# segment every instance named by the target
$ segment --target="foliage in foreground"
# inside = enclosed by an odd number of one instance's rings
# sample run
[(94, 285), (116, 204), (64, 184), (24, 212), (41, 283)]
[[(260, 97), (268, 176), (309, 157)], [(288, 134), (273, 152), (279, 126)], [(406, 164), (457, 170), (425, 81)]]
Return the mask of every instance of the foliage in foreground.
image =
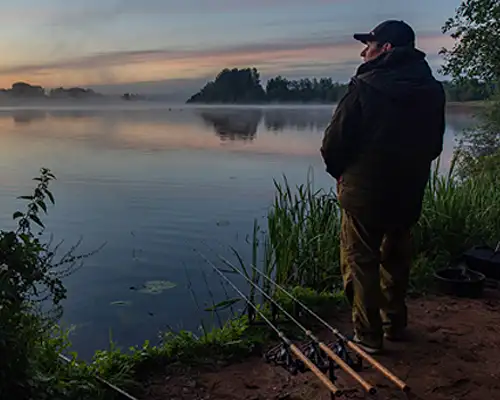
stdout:
[(47, 169), (42, 169), (40, 176), (34, 179), (38, 183), (32, 195), (19, 197), (29, 202), (25, 211), (16, 211), (12, 217), (19, 222), (16, 231), (0, 231), (0, 399), (8, 398), (42, 400), (83, 399), (113, 399), (117, 394), (109, 389), (98, 377), (128, 390), (141, 391), (137, 383), (143, 374), (155, 369), (177, 364), (190, 365), (242, 357), (250, 353), (265, 340), (267, 333), (251, 327), (246, 316), (228, 322), (218, 329), (206, 330), (199, 336), (191, 332), (168, 333), (162, 335), (160, 345), (154, 346), (146, 341), (143, 346), (131, 348), (125, 354), (112, 343), (109, 351), (97, 351), (91, 363), (78, 362), (76, 353), (64, 356), (70, 349), (69, 332), (58, 328), (57, 321), (62, 313), (61, 301), (66, 297), (66, 290), (61, 279), (73, 272), (89, 254), (75, 255), (76, 245), (56, 261), (55, 257), (60, 245), (53, 246), (51, 241), (45, 243), (41, 239), (43, 232), (36, 232), (35, 225), (44, 228), (39, 212), (47, 212), (47, 200), (54, 204), (54, 199), (48, 184), (56, 177)]
[(61, 366), (57, 361), (59, 352), (67, 347), (66, 337), (55, 332), (53, 327), (62, 310), (60, 303), (66, 296), (66, 291), (62, 283), (62, 278), (80, 266), (80, 261), (88, 255), (74, 255), (76, 245), (56, 261), (55, 257), (60, 245), (52, 246), (51, 241), (45, 243), (40, 239), (42, 232), (36, 232), (35, 227), (45, 228), (39, 213), (47, 211), (47, 202), (54, 203), (54, 198), (49, 189), (49, 183), (56, 177), (47, 169), (42, 169), (40, 175), (34, 179), (37, 183), (32, 195), (19, 197), (28, 203), (25, 211), (17, 211), (12, 216), (19, 223), (15, 231), (0, 230), (0, 398), (63, 399), (70, 395), (81, 396), (81, 392), (89, 389), (93, 385), (89, 381), (79, 379), (87, 373), (71, 365)]
[(177, 333), (169, 332), (162, 335), (161, 344), (154, 346), (148, 340), (141, 346), (131, 348), (126, 353), (114, 346), (109, 350), (96, 352), (94, 357), (88, 368), (101, 376), (106, 377), (116, 384), (131, 390), (141, 390), (135, 382), (147, 380), (149, 372), (168, 369), (173, 370), (190, 366), (212, 365), (242, 358), (254, 353), (267, 339), (268, 332), (254, 327), (250, 325), (247, 315), (227, 321), (221, 328), (215, 328), (210, 331), (205, 331), (199, 336), (192, 332), (182, 331)]

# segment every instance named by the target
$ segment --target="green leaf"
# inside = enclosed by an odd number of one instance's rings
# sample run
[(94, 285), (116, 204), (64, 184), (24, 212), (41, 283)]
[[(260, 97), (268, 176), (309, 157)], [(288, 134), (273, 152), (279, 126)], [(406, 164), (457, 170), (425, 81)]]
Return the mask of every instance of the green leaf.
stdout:
[(222, 310), (226, 309), (230, 307), (243, 299), (239, 298), (234, 298), (232, 299), (228, 299), (221, 302), (212, 306), (213, 307), (206, 308), (205, 311), (209, 311)]
[(44, 224), (42, 222), (37, 215), (33, 214), (34, 215), (30, 215), (29, 218), (38, 225), (43, 228), (45, 228)]
[(47, 189), (44, 190), (46, 194), (49, 198), (52, 204), (55, 204), (55, 200), (53, 194)]
[(46, 214), (47, 212), (47, 207), (44, 201), (42, 200), (38, 200), (37, 203), (43, 210)]
[(44, 195), (41, 189), (40, 188), (36, 188), (34, 193), (34, 197), (37, 198), (43, 198), (44, 196)]
[(13, 219), (15, 219), (23, 217), (25, 215), (22, 212), (18, 211), (13, 214)]
[(29, 235), (25, 234), (21, 234), (19, 235), (20, 239), (25, 243), (23, 244), (27, 244), (30, 242), (30, 238)]

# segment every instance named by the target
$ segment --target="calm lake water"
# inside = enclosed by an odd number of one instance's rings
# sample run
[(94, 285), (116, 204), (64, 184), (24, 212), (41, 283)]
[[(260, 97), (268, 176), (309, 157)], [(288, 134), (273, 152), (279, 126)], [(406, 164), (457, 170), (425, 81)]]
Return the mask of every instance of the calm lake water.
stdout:
[[(65, 302), (64, 322), (77, 327), (71, 337), (75, 348), (85, 359), (96, 349), (107, 348), (110, 335), (122, 346), (140, 344), (146, 339), (156, 340), (158, 331), (170, 328), (197, 330), (202, 318), (212, 318), (203, 310), (210, 298), (209, 288), (217, 301), (225, 297), (217, 279), (195, 249), (217, 261), (216, 254), (229, 255), (228, 246), (234, 246), (245, 257), (249, 258), (251, 249), (245, 238), (252, 232), (254, 218), (262, 222), (274, 194), (273, 178), (280, 180), (284, 173), (292, 184), (306, 183), (309, 170), (313, 172), (316, 187), (330, 188), (332, 181), (325, 171), (319, 152), (323, 133), (332, 113), (332, 107), (223, 108), (150, 105), (145, 104), (78, 108), (36, 109), (0, 108), (0, 132), (2, 145), (0, 149), (0, 223), (4, 229), (14, 227), (11, 214), (24, 204), (16, 196), (30, 193), (34, 178), (42, 165), (51, 169), (59, 179), (51, 186), (57, 202), (45, 218), (48, 233), (53, 234), (55, 243), (64, 238), (66, 248), (82, 239), (79, 252), (90, 251), (106, 243), (105, 247), (86, 261), (82, 269), (66, 279), (68, 298)], [(462, 111), (449, 112), (443, 165), (445, 169), (452, 153), (455, 135), (472, 124), (471, 115)], [(167, 281), (176, 285), (156, 295), (137, 290), (148, 281)], [(196, 295), (197, 305), (188, 286), (189, 281)]]

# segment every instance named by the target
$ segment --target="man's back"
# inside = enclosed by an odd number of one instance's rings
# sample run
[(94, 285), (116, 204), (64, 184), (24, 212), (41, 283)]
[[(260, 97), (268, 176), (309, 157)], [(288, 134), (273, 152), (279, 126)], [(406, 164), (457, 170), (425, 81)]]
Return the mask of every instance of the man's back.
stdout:
[(377, 222), (413, 224), (420, 214), (422, 197), (430, 173), (431, 163), (442, 151), (445, 122), (445, 96), (442, 85), (435, 80), (422, 52), (413, 48), (395, 48), (372, 61), (362, 65), (351, 82), (347, 94), (340, 103), (330, 126), (333, 135), (335, 130), (343, 129), (342, 134), (350, 145), (334, 148), (336, 140), (330, 140), (328, 128), (323, 143), (322, 151), (327, 163), (327, 170), (333, 165), (331, 173), (339, 178), (339, 197), (342, 207), (356, 215)]

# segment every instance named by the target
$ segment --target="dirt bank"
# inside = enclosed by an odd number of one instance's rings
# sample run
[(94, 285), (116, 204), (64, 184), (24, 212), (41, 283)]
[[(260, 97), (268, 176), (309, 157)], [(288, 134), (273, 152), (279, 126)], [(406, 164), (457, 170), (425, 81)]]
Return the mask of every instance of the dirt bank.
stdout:
[[(413, 391), (411, 398), (419, 398), (429, 400), (443, 400), (464, 399), (473, 400), (500, 399), (500, 294), (491, 290), (483, 299), (477, 300), (454, 299), (446, 297), (432, 297), (410, 301), (411, 337), (407, 343), (386, 343), (386, 354), (375, 357), (409, 384)], [(181, 375), (166, 375), (154, 380), (148, 389), (147, 400), (228, 399), (242, 400), (287, 399), (330, 399), (329, 394), (311, 373), (291, 377), (284, 369), (266, 364), (261, 358), (252, 358), (231, 366), (205, 368), (201, 370), (192, 370)], [(383, 377), (365, 365), (366, 369), (362, 374), (364, 378), (378, 387), (378, 399), (400, 399), (407, 398)], [(346, 393), (342, 398), (366, 398), (361, 389), (344, 373), (340, 373), (338, 384)], [(349, 315), (345, 313), (335, 319), (336, 325), (349, 332)], [(328, 340), (328, 332), (320, 332), (321, 339)]]

